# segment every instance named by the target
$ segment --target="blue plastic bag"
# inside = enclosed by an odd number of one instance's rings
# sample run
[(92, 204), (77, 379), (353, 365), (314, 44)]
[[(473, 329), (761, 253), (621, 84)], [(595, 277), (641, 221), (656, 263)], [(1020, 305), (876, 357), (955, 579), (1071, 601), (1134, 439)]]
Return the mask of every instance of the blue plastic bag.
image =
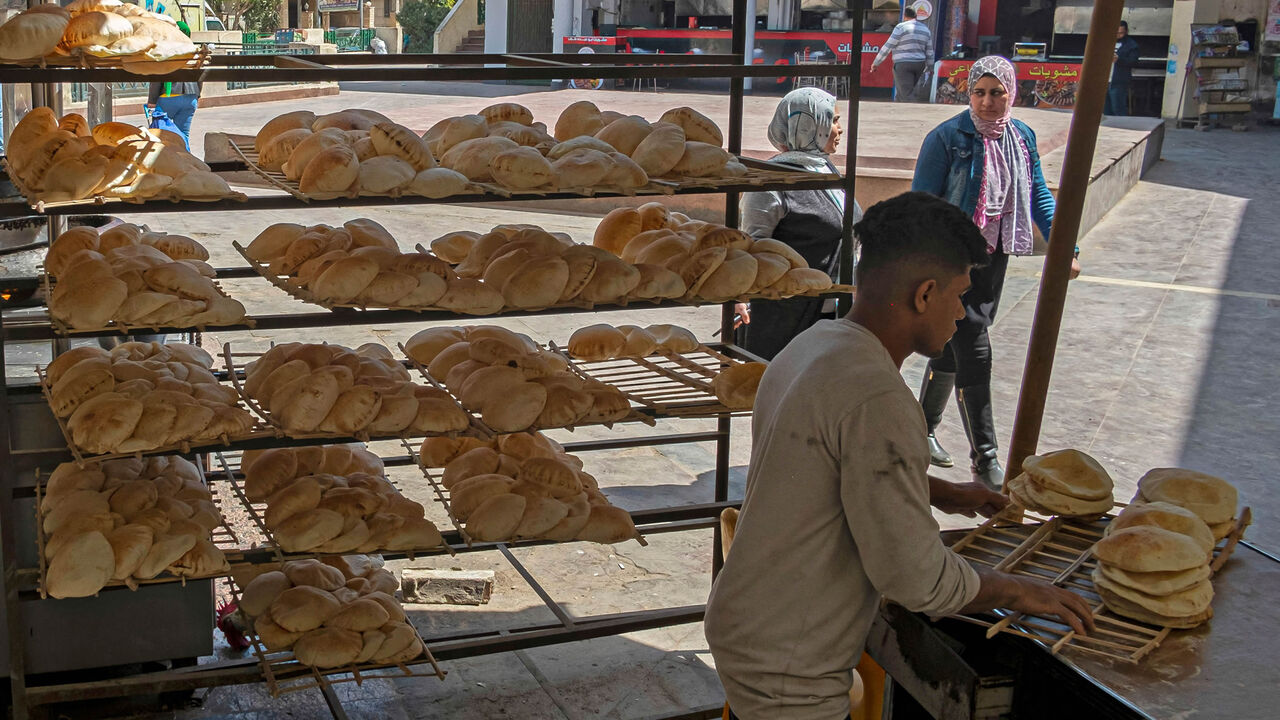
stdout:
[(165, 112), (158, 108), (147, 108), (147, 115), (149, 119), (149, 129), (168, 130), (175, 133), (184, 139), (188, 152), (190, 150), (188, 138), (169, 117)]

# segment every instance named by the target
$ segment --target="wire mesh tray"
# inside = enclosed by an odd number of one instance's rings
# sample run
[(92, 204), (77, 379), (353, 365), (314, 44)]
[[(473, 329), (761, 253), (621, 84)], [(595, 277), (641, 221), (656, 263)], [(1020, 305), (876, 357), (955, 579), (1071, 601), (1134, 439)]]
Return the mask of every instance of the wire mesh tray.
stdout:
[[(425, 639), (418, 633), (424, 650), (417, 658), (401, 663), (364, 663), (329, 669), (323, 669), (301, 664), (290, 651), (271, 652), (262, 644), (256, 634), (251, 630), (245, 634), (257, 658), (267, 688), (273, 698), (297, 692), (313, 689), (328, 690), (334, 685), (352, 682), (359, 686), (368, 680), (393, 680), (410, 677), (435, 677), (444, 680), (446, 673), (436, 661)], [(241, 599), (241, 590), (234, 581), (228, 580), (234, 602), (239, 606)], [(419, 670), (423, 665), (430, 669)]]
[(83, 207), (87, 208), (110, 204), (129, 204), (134, 205), (152, 202), (168, 201), (172, 203), (185, 202), (215, 202), (227, 200), (239, 202), (247, 202), (248, 198), (246, 194), (236, 191), (225, 194), (203, 196), (178, 194), (167, 189), (147, 198), (106, 196), (99, 194), (83, 199), (46, 202), (37, 198), (39, 194), (26, 186), (15, 174), (6, 156), (3, 160), (3, 166), (10, 181), (34, 210), (41, 213), (47, 209), (69, 207)]
[[(455, 515), (453, 511), (450, 491), (443, 485), (442, 472), (436, 473), (421, 464), (418, 449), (407, 442), (402, 442), (413, 464), (418, 466), (424, 477), (432, 488), (435, 496), (434, 500), (439, 503), (446, 512), (452, 526), (458, 533), (468, 547), (472, 547), (476, 541), (465, 531), (463, 524)], [(635, 538), (640, 545), (647, 547), (648, 543), (637, 527)], [(529, 538), (524, 542), (535, 543), (544, 543), (549, 541), (538, 538)], [(500, 541), (502, 545), (509, 545), (520, 544), (519, 540)]]
[(374, 440), (432, 436), (446, 436), (453, 437), (466, 435), (484, 438), (491, 437), (494, 433), (458, 403), (456, 398), (426, 373), (422, 373), (429, 385), (445, 393), (469, 419), (468, 430), (444, 433), (427, 433), (410, 430), (397, 434), (373, 435), (363, 431), (348, 435), (329, 432), (295, 432), (287, 430), (272, 414), (246, 392), (240, 378), (244, 375), (246, 365), (260, 357), (263, 353), (233, 353), (228, 342), (223, 347), (223, 358), (226, 364), (228, 376), (242, 401), (270, 430), (277, 437), (286, 437), (294, 439), (330, 439), (336, 442), (348, 442), (354, 439), (363, 442)]
[[(266, 503), (250, 501), (245, 493), (243, 482), (243, 473), (237, 473), (224, 453), (217, 451), (218, 471), (217, 482), (226, 484), (238, 502), (238, 506), (245, 512), (252, 523), (252, 535), (244, 533), (256, 555), (260, 555), (265, 551), (274, 563), (282, 563), (288, 561), (331, 556), (336, 554), (313, 551), (292, 552), (284, 551), (265, 522)], [(363, 554), (407, 555), (411, 560), (419, 556), (437, 554), (455, 554), (455, 549), (445, 542), (438, 546), (405, 550), (391, 550), (380, 548)], [(337, 554), (344, 555), (357, 553), (346, 552)], [(394, 481), (386, 478), (394, 486)]]
[(232, 435), (223, 434), (215, 438), (200, 441), (190, 440), (142, 451), (96, 454), (84, 451), (75, 441), (67, 423), (68, 419), (60, 417), (53, 411), (52, 390), (48, 383), (44, 367), (37, 367), (36, 371), (43, 396), (50, 405), (50, 409), (62, 433), (68, 449), (79, 466), (84, 467), (87, 462), (133, 457), (140, 457), (169, 454), (188, 454), (197, 449), (229, 446), (233, 443), (242, 441), (275, 437), (276, 433), (270, 426), (259, 422), (247, 433)]
[(617, 358), (603, 361), (583, 361), (572, 357), (565, 348), (552, 342), (549, 347), (566, 358), (574, 372), (587, 379), (606, 383), (620, 390), (633, 403), (646, 407), (659, 416), (678, 418), (708, 417), (735, 413), (750, 414), (750, 410), (731, 410), (719, 400), (712, 388), (712, 381), (723, 369), (744, 363), (703, 344), (690, 353), (664, 353), (642, 357)]
[[(166, 571), (153, 578), (143, 580), (132, 578), (121, 581), (111, 580), (103, 588), (124, 587), (135, 590), (144, 585), (179, 583), (185, 585), (187, 581), (230, 576), (240, 566), (245, 565), (240, 548), (240, 538), (227, 522), (223, 501), (215, 486), (209, 482), (198, 457), (195, 465), (204, 484), (210, 491), (214, 505), (218, 508), (220, 524), (210, 532), (210, 540), (224, 554), (230, 567), (227, 571), (214, 574), (175, 575)], [(45, 484), (37, 471), (35, 511), (36, 517), (36, 537), (39, 574), (37, 590), (42, 598), (48, 598), (47, 585), (48, 561), (45, 552), (49, 539), (43, 528), (45, 516), (43, 504)]]
[[(1081, 595), (1091, 606), (1096, 631), (1088, 636), (1080, 636), (1055, 618), (1001, 610), (993, 611), (1000, 618), (994, 622), (974, 616), (958, 616), (963, 620), (988, 627), (987, 638), (1002, 632), (1042, 642), (1055, 655), (1064, 648), (1136, 664), (1158, 647), (1171, 630), (1121, 616), (1105, 607), (1095, 589), (1091, 574), (1097, 563), (1092, 557), (1092, 549), (1114, 516), (1110, 514), (1097, 518), (1048, 517), (1024, 510), (1021, 518), (1004, 511), (987, 521), (952, 545), (952, 549), (971, 563), (1048, 582)], [(1241, 508), (1234, 530), (1217, 545), (1210, 567), (1215, 574), (1228, 559), (1251, 521), (1251, 509)]]
[[(554, 429), (565, 429), (571, 431), (577, 428), (600, 425), (611, 429), (615, 424), (631, 422), (639, 422), (652, 426), (656, 424), (653, 418), (634, 409), (628, 411), (627, 415), (617, 420), (605, 422), (586, 422), (546, 427), (535, 424), (523, 429), (522, 432), (530, 432)], [(410, 356), (401, 342), (397, 346), (408, 360), (408, 365), (416, 370), (434, 386), (447, 392), (462, 407), (460, 398), (440, 381), (431, 376), (427, 368)], [(471, 414), (473, 424), (479, 427), (483, 433), (483, 437), (490, 437), (501, 434), (484, 423), (482, 419)]]
[[(114, 320), (101, 327), (87, 328), (72, 327), (56, 317), (52, 311), (54, 294), (57, 284), (56, 280), (48, 274), (47, 269), (41, 267), (41, 277), (43, 288), (49, 307), (49, 321), (57, 335), (68, 336), (77, 333), (98, 333), (106, 331), (113, 331), (126, 334), (160, 330), (161, 325), (131, 325)], [(195, 330), (203, 332), (206, 328), (229, 326), (245, 326), (252, 328), (256, 326), (256, 320), (246, 315), (231, 323), (205, 324), (196, 326), (186, 325), (165, 325), (164, 327)], [(214, 280), (213, 287), (222, 298), (231, 299), (230, 295)]]

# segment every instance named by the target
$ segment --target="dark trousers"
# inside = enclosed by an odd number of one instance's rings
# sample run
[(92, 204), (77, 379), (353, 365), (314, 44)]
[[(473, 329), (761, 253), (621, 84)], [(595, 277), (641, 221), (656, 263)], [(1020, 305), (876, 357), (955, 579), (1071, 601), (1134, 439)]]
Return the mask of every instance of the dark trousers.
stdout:
[(754, 300), (750, 303), (751, 322), (738, 328), (736, 336), (738, 345), (766, 360), (772, 360), (792, 339), (824, 317), (822, 307), (825, 301), (820, 298), (798, 297), (776, 301)]
[(894, 62), (893, 69), (896, 93), (895, 102), (917, 102), (918, 83), (926, 68), (925, 60), (915, 61)]
[(991, 376), (992, 356), (988, 329), (994, 321), (1000, 299), (1007, 270), (1008, 256), (1002, 252), (993, 253), (989, 266), (971, 269), (971, 287), (963, 299), (967, 316), (957, 322), (956, 332), (945, 347), (942, 356), (931, 360), (929, 366), (933, 372), (955, 373), (955, 386), (960, 389), (978, 385), (989, 386)]
[(1129, 84), (1113, 84), (1109, 86), (1106, 97), (1103, 115), (1116, 116), (1129, 116)]

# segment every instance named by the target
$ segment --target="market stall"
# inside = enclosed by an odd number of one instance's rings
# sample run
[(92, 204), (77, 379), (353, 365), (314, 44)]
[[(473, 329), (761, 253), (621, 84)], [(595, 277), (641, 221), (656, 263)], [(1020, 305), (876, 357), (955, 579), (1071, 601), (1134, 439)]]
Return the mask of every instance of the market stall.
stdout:
[[(445, 254), (455, 248), (441, 237), (441, 245), (401, 254), (399, 246), (375, 248), (381, 235), (353, 217), (352, 226), (307, 235), (305, 226), (289, 240), (287, 251), (275, 235), (289, 230), (254, 228), (240, 242), (246, 265), (208, 269), (203, 275), (198, 247), (165, 237), (151, 238), (150, 246), (184, 253), (185, 267), (155, 274), (153, 281), (200, 292), (200, 306), (181, 305), (155, 315), (177, 301), (149, 297), (164, 292), (134, 292), (138, 288), (115, 276), (139, 271), (134, 267), (91, 267), (89, 277), (117, 290), (122, 303), (104, 314), (99, 299), (77, 297), (74, 307), (57, 274), (75, 269), (75, 252), (108, 251), (97, 231), (75, 241), (89, 244), (67, 252), (50, 250), (46, 274), (5, 282), (16, 291), (48, 291), (48, 295), (8, 307), (0, 321), (4, 342), (61, 342), (70, 338), (118, 335), (145, 327), (150, 332), (181, 334), (216, 326), (222, 330), (308, 330), (308, 339), (323, 340), (325, 328), (438, 320), (449, 343), (400, 337), (401, 356), (383, 350), (312, 345), (260, 354), (238, 353), (233, 344), (216, 362), (190, 351), (128, 348), (137, 358), (102, 354), (42, 369), (42, 377), (5, 383), (0, 429), (9, 438), (0, 460), (4, 462), (4, 492), (0, 496), (11, 685), (16, 717), (25, 717), (34, 707), (70, 699), (87, 699), (263, 681), (273, 693), (315, 689), (324, 694), (336, 716), (342, 716), (334, 685), (356, 677), (398, 676), (446, 672), (448, 660), (699, 621), (701, 605), (596, 616), (572, 616), (510, 552), (509, 545), (603, 538), (600, 542), (642, 542), (646, 535), (718, 527), (719, 512), (728, 507), (729, 419), (750, 411), (739, 393), (727, 393), (716, 380), (752, 365), (753, 358), (732, 345), (712, 344), (707, 338), (665, 353), (618, 356), (629, 337), (609, 351), (576, 353), (573, 338), (539, 338), (534, 347), (482, 344), (454, 323), (478, 315), (583, 314), (583, 327), (597, 309), (721, 305), (724, 330), (732, 321), (732, 299), (821, 293), (848, 301), (851, 288), (829, 285), (851, 278), (852, 203), (846, 206), (843, 253), (837, 278), (827, 285), (807, 285), (813, 274), (791, 275), (795, 283), (778, 285), (786, 274), (805, 269), (784, 258), (777, 277), (761, 280), (760, 261), (740, 262), (755, 268), (746, 286), (726, 272), (722, 292), (701, 291), (721, 266), (698, 269), (689, 265), (693, 282), (665, 295), (629, 296), (640, 285), (610, 294), (613, 283), (601, 283), (583, 296), (593, 279), (586, 279), (573, 293), (531, 297), (540, 288), (510, 285), (516, 258), (498, 265), (490, 247), (488, 257), (472, 254), (479, 237), (451, 260)], [(185, 67), (190, 58), (165, 77), (175, 81), (365, 79), (373, 68), (385, 80), (584, 79), (633, 80), (637, 78), (731, 78), (730, 122), (719, 139), (694, 109), (674, 109), (673, 120), (683, 123), (680, 148), (665, 152), (671, 162), (636, 156), (646, 139), (630, 146), (631, 165), (645, 162), (642, 179), (617, 157), (611, 164), (567, 163), (557, 167), (546, 160), (559, 144), (575, 142), (592, 150), (596, 136), (586, 139), (577, 131), (547, 140), (548, 128), (538, 130), (528, 110), (507, 102), (474, 111), (486, 113), (476, 128), (475, 115), (450, 120), (438, 135), (405, 137), (393, 122), (383, 125), (360, 112), (325, 118), (273, 118), (277, 135), (294, 134), (297, 144), (272, 161), (268, 143), (256, 146), (259, 137), (218, 136), (226, 154), (202, 170), (176, 152), (158, 148), (164, 138), (132, 140), (132, 130), (108, 124), (102, 135), (123, 131), (118, 141), (127, 147), (134, 141), (154, 150), (144, 161), (166, 164), (179, 184), (153, 181), (150, 195), (140, 194), (149, 184), (132, 177), (125, 193), (113, 194), (105, 163), (71, 152), (79, 146), (58, 134), (69, 156), (57, 162), (82, 163), (102, 172), (102, 189), (72, 184), (76, 174), (63, 185), (31, 179), (32, 160), (10, 146), (6, 164), (17, 189), (0, 206), (5, 217), (30, 214), (34, 210), (50, 219), (52, 247), (77, 247), (62, 240), (57, 220), (118, 207), (131, 213), (234, 212), (245, 209), (283, 209), (302, 218), (310, 207), (392, 206), (401, 203), (500, 201), (648, 195), (658, 199), (673, 194), (725, 194), (726, 227), (696, 228), (702, 239), (718, 232), (707, 257), (724, 262), (731, 252), (737, 262), (745, 255), (769, 253), (742, 238), (733, 228), (737, 224), (737, 200), (741, 191), (839, 188), (854, 193), (857, 144), (850, 148), (844, 176), (801, 174), (740, 158), (743, 78), (771, 79), (803, 76), (847, 78), (852, 100), (843, 116), (855, 139), (860, 76), (845, 64), (745, 64), (745, 1), (737, 1), (727, 53), (673, 54), (663, 58), (610, 56), (608, 53), (509, 55), (432, 55), (433, 64), (422, 63), (423, 57), (397, 56), (215, 57), (201, 58), (202, 68)], [(1004, 634), (993, 640), (957, 629), (953, 638), (965, 647), (964, 660), (1013, 648), (1035, 671), (1021, 674), (963, 671), (941, 648), (955, 644), (935, 633), (952, 630), (952, 623), (935, 628), (893, 606), (872, 642), (872, 653), (895, 681), (939, 717), (974, 717), (977, 690), (1005, 693), (1007, 701), (1077, 716), (1094, 709), (1098, 714), (1123, 714), (1134, 709), (1161, 716), (1160, 702), (1177, 703), (1181, 709), (1248, 706), (1236, 715), (1272, 703), (1242, 693), (1233, 699), (1218, 699), (1233, 689), (1225, 682), (1196, 696), (1201, 681), (1186, 684), (1185, 698), (1150, 679), (1187, 670), (1188, 655), (1223, 664), (1227, 672), (1250, 678), (1242, 664), (1261, 656), (1244, 638), (1254, 621), (1265, 630), (1266, 608), (1252, 599), (1265, 593), (1280, 579), (1275, 560), (1239, 545), (1216, 577), (1223, 599), (1214, 626), (1166, 637), (1136, 668), (1047, 650), (1046, 643)], [(524, 522), (528, 499), (511, 491), (485, 496), (460, 484), (476, 478), (450, 464), (463, 456), (451, 456), (474, 441), (475, 463), (489, 462), (479, 473), (503, 490), (514, 488), (514, 477), (497, 472), (504, 468), (502, 454), (516, 458), (494, 436), (583, 424), (616, 424), (615, 435), (607, 440), (543, 447), (558, 483), (571, 462), (562, 458), (589, 451), (687, 442), (716, 442), (716, 466), (713, 496), (706, 503), (621, 514), (597, 497), (602, 491), (570, 473), (567, 488), (552, 483), (554, 498), (587, 504), (602, 520), (588, 532), (585, 525), (555, 531), (568, 516), (530, 531)], [(508, 560), (548, 606), (558, 622), (532, 625), (512, 622), (510, 628), (466, 636), (420, 637), (390, 620), (395, 601), (376, 610), (359, 595), (340, 604), (322, 592), (337, 593), (338, 586), (364, 592), (386, 578), (372, 565), (358, 573), (346, 564), (339, 579), (309, 562), (330, 552), (323, 548), (343, 537), (357, 549), (378, 552), (385, 560), (449, 552), (496, 552)], [(226, 566), (172, 563), (188, 572), (165, 575), (168, 566), (152, 562), (155, 574), (133, 570), (119, 574), (114, 566), (99, 573), (99, 587), (84, 589), (83, 576), (60, 571), (58, 553), (49, 550), (71, 514), (46, 505), (49, 497), (62, 497), (56, 487), (72, 477), (101, 488), (103, 480), (80, 467), (112, 458), (132, 474), (126, 482), (151, 481), (151, 485), (129, 485), (157, 508), (160, 500), (149, 496), (165, 487), (174, 494), (165, 505), (183, 514), (185, 521), (200, 514), (210, 538), (202, 538), (222, 553)], [(291, 637), (282, 646), (296, 656), (273, 654), (271, 633), (279, 628), (255, 621), (256, 642), (265, 647), (246, 659), (70, 684), (27, 676), (46, 669), (68, 669), (66, 659), (47, 661), (30, 647), (29, 636), (44, 639), (44, 645), (76, 650), (75, 667), (102, 668), (122, 661), (180, 660), (203, 653), (212, 633), (209, 586), (239, 571), (310, 568), (304, 581), (302, 572), (271, 579), (278, 584), (257, 615), (298, 634), (317, 630), (275, 603), (292, 592), (291, 598), (319, 598), (354, 627), (367, 626), (348, 606), (357, 604), (384, 624), (366, 632), (397, 633), (405, 642), (394, 651), (367, 650), (357, 640), (353, 654), (326, 668), (303, 660), (315, 658), (314, 648)], [(1058, 222), (1054, 224), (1016, 431), (1010, 475), (1034, 451), (1100, 112), (1102, 66), (1099, 51), (1081, 67), (1081, 88), (1061, 189)], [(177, 397), (183, 407), (203, 407), (222, 424), (187, 433), (164, 433), (159, 439), (135, 435), (136, 429), (104, 437), (107, 424), (85, 419), (80, 403), (102, 411), (107, 402), (85, 396), (95, 384), (78, 378), (158, 383), (185, 391), (191, 398)], [(475, 396), (454, 367), (471, 362), (468, 372), (482, 371), (497, 379), (515, 369), (502, 364), (538, 363), (539, 377), (563, 373), (557, 382), (590, 389), (587, 405), (554, 422), (540, 403), (532, 415), (521, 407), (522, 421), (507, 415), (516, 402)], [(567, 289), (568, 266), (575, 256), (586, 256), (592, 269), (604, 263), (619, 277), (642, 274), (625, 259), (638, 234), (604, 237), (621, 253), (608, 252), (597, 239), (576, 249), (545, 233), (522, 237), (519, 252), (541, 247), (543, 265), (564, 273), (561, 285)], [(137, 644), (126, 657), (103, 653), (104, 641), (87, 647), (65, 643), (65, 634), (102, 640), (101, 619), (121, 604), (154, 614), (169, 611), (183, 631), (163, 633), (165, 642), (132, 628)], [(254, 484), (264, 482), (258, 468), (268, 451), (292, 464), (283, 482), (306, 485), (296, 493), (347, 508), (353, 528), (319, 508), (300, 511), (334, 526), (319, 543), (279, 508), (305, 499), (282, 496)], [(205, 315), (226, 308), (214, 279), (257, 278), (308, 305), (297, 313)], [(0, 83), (109, 82), (139, 77), (124, 67), (0, 67)], [(339, 377), (350, 376), (351, 408), (361, 396), (378, 407), (416, 403), (400, 425), (383, 418), (380, 408), (357, 422), (341, 413), (330, 417), (337, 404)], [(476, 132), (457, 143), (484, 140), (487, 146), (501, 145), (518, 172), (438, 146), (440, 169), (430, 142), (441, 141), (446, 132)], [(317, 143), (304, 168), (290, 166), (303, 143), (328, 131), (323, 125), (365, 125), (364, 159), (344, 139)], [(379, 481), (379, 467), (420, 466), (432, 497), (411, 498)], [(342, 492), (376, 488), (380, 499), (374, 500), (409, 512), (390, 531), (374, 538), (374, 518), (356, 501), (335, 498), (369, 498), (366, 492)], [(715, 419), (715, 431), (632, 436), (626, 428), (654, 420)], [(240, 507), (251, 519), (260, 536), (250, 545), (219, 531), (217, 508)], [(319, 483), (299, 483), (301, 457), (309, 463), (340, 462), (347, 485), (321, 489)], [(294, 405), (301, 392), (276, 396), (299, 379), (330, 389), (324, 411)], [(362, 452), (324, 450), (318, 461), (313, 448), (381, 439), (399, 443), (399, 449), (370, 457)], [(431, 534), (411, 505), (437, 503), (449, 513), (437, 533)], [(383, 285), (404, 285), (396, 300), (436, 286), (441, 292), (429, 301), (396, 305)], [(112, 240), (154, 259), (141, 235), (113, 229)], [(180, 456), (197, 459), (198, 474), (174, 483), (168, 468), (187, 465), (171, 459)], [(256, 191), (250, 197), (207, 177), (231, 173)], [(519, 517), (505, 524), (483, 522), (486, 512), (518, 506)], [(371, 244), (354, 251), (349, 243), (330, 249), (329, 243), (343, 235), (364, 237)], [(605, 129), (600, 108), (568, 119)], [(237, 597), (249, 604), (256, 579), (237, 578)], [(465, 342), (467, 359), (448, 365), (439, 359)], [(543, 385), (522, 377), (512, 380), (513, 395)], [(849, 47), (864, 47), (861, 26), (845, 36)], [(963, 686), (937, 674), (945, 670), (967, 673)], [(622, 126), (608, 137), (625, 146), (631, 128)], [(77, 497), (86, 507), (97, 507), (96, 490)], [(427, 440), (452, 447), (444, 456), (435, 456)], [(357, 542), (349, 538), (365, 520), (369, 534)], [(408, 277), (374, 285), (383, 271)], [(1056, 522), (1027, 523), (1035, 536)], [(134, 295), (149, 295), (131, 305), (127, 316), (120, 308)], [(108, 398), (126, 415), (136, 406)], [(327, 167), (311, 172), (310, 163), (323, 156)], [(502, 284), (496, 298), (478, 289)], [(539, 119), (558, 130), (563, 117)], [(358, 274), (365, 281), (354, 288), (345, 280)], [(565, 179), (586, 177), (583, 173), (599, 172), (591, 182)], [(326, 275), (332, 264), (351, 272)], [(290, 617), (306, 630), (283, 627)], [(77, 526), (76, 538), (96, 531)], [(296, 241), (308, 254), (292, 256)], [(68, 373), (85, 360), (90, 362), (80, 373)], [(511, 134), (495, 141), (488, 133), (494, 131)], [(307, 590), (330, 581), (332, 590)], [(356, 367), (367, 382), (353, 382)], [(71, 600), (56, 599), (58, 594), (80, 594)], [(556, 173), (557, 184), (547, 184), (548, 172)], [(710, 552), (719, 560), (719, 537)], [(60, 583), (73, 576), (71, 593)], [(442, 417), (462, 421), (451, 425), (440, 424)], [(1074, 678), (1052, 685), (1045, 678)], [(1100, 3), (1118, 14), (1118, 3)], [(547, 391), (533, 391), (545, 403)], [(131, 515), (144, 510), (116, 508)], [(474, 356), (469, 346), (473, 339), (478, 347)], [(622, 527), (622, 535), (603, 531)], [(132, 466), (133, 457), (149, 458)], [(610, 404), (619, 394), (627, 401)]]
[[(525, 341), (493, 329), (476, 347), (499, 341), (556, 377), (554, 384), (517, 380), (511, 392), (560, 401), (479, 400), (441, 368), (417, 336), (400, 338), (400, 353), (313, 344), (283, 364), (311, 368), (318, 389), (338, 379), (343, 400), (303, 422), (275, 396), (277, 374), (253, 373), (276, 356), (246, 354), (231, 342), (216, 359), (193, 346), (126, 344), (127, 356), (80, 346), (32, 377), (8, 379), (0, 427), (5, 434), (3, 516), (8, 664), (16, 718), (52, 703), (259, 682), (273, 695), (320, 691), (336, 717), (344, 716), (334, 685), (377, 678), (443, 675), (442, 661), (699, 621), (701, 605), (597, 615), (572, 614), (508, 548), (568, 540), (644, 543), (646, 535), (714, 528), (728, 500), (729, 418), (749, 412), (750, 400), (720, 378), (760, 367), (741, 350), (663, 328), (637, 337), (682, 343), (644, 346), (620, 358), (578, 354), (573, 336)], [(332, 292), (329, 277), (299, 284), (298, 265), (262, 250), (266, 231), (255, 227), (238, 240), (247, 266), (212, 268), (199, 242), (117, 223), (89, 232), (66, 232), (61, 220), (112, 208), (137, 213), (216, 212), (277, 208), (304, 218), (308, 208), (649, 195), (722, 194), (733, 226), (739, 191), (841, 187), (852, 193), (853, 174), (805, 174), (740, 157), (742, 77), (849, 75), (837, 65), (743, 67), (741, 22), (729, 54), (673, 56), (658, 64), (599, 53), (586, 68), (577, 55), (353, 56), (247, 58), (194, 54), (171, 66), (145, 65), (149, 80), (365, 79), (375, 66), (380, 77), (403, 80), (730, 78), (733, 113), (723, 131), (694, 110), (672, 108), (680, 140), (639, 148), (629, 119), (611, 139), (614, 159), (573, 122), (602, 125), (599, 112), (535, 119), (513, 102), (484, 108), (479, 132), (495, 150), (520, 148), (502, 168), (438, 145), (476, 140), (474, 116), (436, 119), (453, 128), (428, 142), (404, 127), (355, 111), (322, 118), (277, 117), (254, 137), (214, 135), (207, 164), (170, 145), (173, 139), (99, 117), (92, 123), (33, 102), (11, 118), (4, 216), (43, 214), (52, 246), (40, 275), (6, 279), (13, 298), (0, 320), (5, 343), (53, 343), (146, 330), (178, 337), (209, 330), (305, 330), (310, 339), (335, 326), (458, 320), (480, 314), (577, 313), (611, 309), (718, 304), (730, 299), (813, 293), (847, 297), (848, 290), (754, 257), (749, 239), (731, 228), (706, 227), (708, 259), (732, 257), (738, 270), (716, 276), (712, 265), (690, 276), (617, 258), (630, 235), (568, 240), (526, 228), (521, 237), (542, 248), (553, 277), (572, 264), (576, 284), (561, 297), (503, 296), (488, 264), (435, 246), (373, 261), (353, 252), (342, 267), (361, 266), (399, 287)], [(366, 561), (338, 563), (346, 582), (314, 563), (355, 549), (388, 559), (486, 551), (505, 557), (556, 619), (553, 624), (512, 621), (494, 632), (419, 637), (392, 598), (369, 605), (388, 576)], [(622, 512), (575, 466), (577, 453), (695, 441), (716, 445), (714, 490), (702, 504)], [(39, 61), (0, 66), (0, 82), (21, 84), (20, 99), (54, 97), (56, 83), (136, 80), (135, 69), (113, 55), (57, 66)], [(253, 651), (243, 659), (186, 667), (212, 647), (214, 587), (228, 584), (246, 616)], [(293, 173), (295, 145), (273, 160), (266, 127), (297, 139), (349, 131), (325, 172)], [(287, 314), (253, 313), (224, 291), (217, 281), (258, 277), (309, 305)], [(501, 454), (488, 486), (464, 488), (453, 481), (454, 465), (428, 440)], [(538, 428), (614, 425), (616, 437), (535, 449)], [(352, 221), (322, 241), (350, 248), (355, 235), (387, 252), (395, 241), (352, 211)], [(159, 383), (184, 420), (158, 432), (150, 426), (160, 409), (137, 412)], [(523, 452), (552, 452), (539, 477), (566, 487), (523, 494), (498, 492), (537, 475)], [(387, 480), (386, 468), (421, 467), (430, 494), (409, 498)], [(299, 470), (281, 478), (260, 468), (268, 457), (342, 478), (317, 484)], [(549, 164), (555, 139), (547, 129), (585, 146), (586, 160)], [(686, 423), (684, 432), (634, 435), (625, 429), (662, 419)], [(94, 681), (69, 683), (37, 673), (93, 668)], [(105, 499), (125, 522), (117, 549), (115, 529), (101, 525)], [(57, 141), (69, 170), (52, 172), (42, 145)], [(172, 669), (138, 674), (118, 665), (159, 662)], [(86, 151), (92, 146), (120, 154), (112, 169)], [(740, 271), (759, 264), (775, 268), (757, 283)], [(655, 201), (646, 214), (685, 224)], [(251, 197), (228, 186), (222, 174), (256, 188)], [(220, 517), (248, 517), (247, 529), (231, 530)], [(379, 452), (340, 449), (382, 439)], [(541, 281), (526, 284), (536, 296), (549, 286)], [(345, 142), (363, 140), (358, 159)]]

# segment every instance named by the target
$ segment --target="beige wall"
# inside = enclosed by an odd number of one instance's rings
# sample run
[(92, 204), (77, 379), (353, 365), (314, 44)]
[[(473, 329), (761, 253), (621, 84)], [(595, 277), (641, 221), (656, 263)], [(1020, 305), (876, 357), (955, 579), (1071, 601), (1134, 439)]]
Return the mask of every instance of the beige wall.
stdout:
[(477, 22), (477, 7), (480, 0), (459, 0), (454, 6), (449, 14), (437, 29), (434, 36), (434, 53), (453, 53), (472, 30), (481, 29), (485, 26)]

